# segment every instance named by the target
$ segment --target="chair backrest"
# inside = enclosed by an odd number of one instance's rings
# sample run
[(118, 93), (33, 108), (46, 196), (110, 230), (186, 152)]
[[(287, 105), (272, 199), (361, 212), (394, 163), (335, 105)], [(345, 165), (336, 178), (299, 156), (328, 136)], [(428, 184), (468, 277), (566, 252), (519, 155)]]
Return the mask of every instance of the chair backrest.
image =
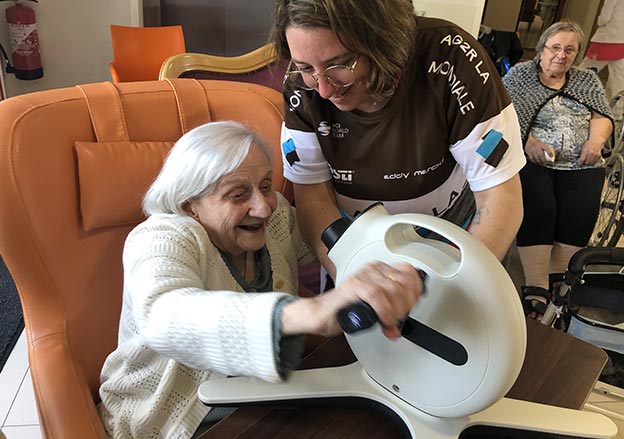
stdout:
[(0, 252), (15, 281), (23, 307), (34, 392), (43, 430), (48, 439), (82, 438), (105, 438), (97, 411), (99, 375), (104, 359), (116, 346), (122, 288), (122, 249), (127, 233), (143, 218), (140, 203), (143, 194), (156, 175), (169, 148), (185, 131), (211, 120), (237, 120), (258, 131), (273, 145), (276, 188), (284, 188), (279, 141), (282, 116), (282, 99), (278, 92), (258, 85), (221, 81), (199, 81), (191, 79), (114, 84), (102, 83), (26, 94), (0, 102), (0, 219)]
[(110, 26), (113, 54), (113, 59), (109, 66), (110, 71), (113, 82), (123, 82), (153, 80), (157, 80), (160, 68), (165, 59), (174, 54), (186, 52), (183, 30), (180, 25), (157, 27), (139, 27), (112, 25)]
[(239, 56), (229, 57), (195, 53), (185, 53), (173, 55), (165, 60), (160, 70), (159, 79), (171, 78), (187, 78), (225, 80), (254, 83), (267, 86), (281, 91), (285, 71), (287, 67), (288, 61), (278, 59), (273, 43), (269, 43), (257, 49)]

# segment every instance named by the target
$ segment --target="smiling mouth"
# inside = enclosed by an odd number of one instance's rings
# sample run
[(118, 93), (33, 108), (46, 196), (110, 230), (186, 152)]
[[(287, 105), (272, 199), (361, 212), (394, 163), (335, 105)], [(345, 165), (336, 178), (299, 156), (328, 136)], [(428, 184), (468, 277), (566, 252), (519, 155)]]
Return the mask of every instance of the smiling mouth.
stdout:
[(350, 87), (346, 87), (339, 96), (333, 96), (329, 99), (332, 101), (339, 101), (351, 90), (352, 86), (348, 86)]
[(238, 226), (238, 227), (244, 230), (252, 232), (258, 231), (264, 227), (264, 223), (261, 223), (259, 224), (242, 225)]

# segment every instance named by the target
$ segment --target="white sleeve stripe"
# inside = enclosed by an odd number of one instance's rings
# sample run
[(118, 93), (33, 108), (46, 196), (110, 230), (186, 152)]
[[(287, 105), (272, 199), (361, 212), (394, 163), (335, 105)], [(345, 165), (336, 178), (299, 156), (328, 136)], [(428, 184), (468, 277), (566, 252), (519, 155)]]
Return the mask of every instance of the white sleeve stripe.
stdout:
[(313, 184), (325, 182), (331, 179), (331, 175), (327, 161), (326, 161), (315, 133), (296, 130), (287, 128), (283, 123), (281, 134), (281, 147), (283, 163), (283, 170), (285, 178), (295, 183), (302, 184)]
[[(462, 168), (473, 191), (482, 191), (498, 185), (508, 180), (518, 173), (526, 163), (517, 117), (514, 106), (510, 104), (495, 116), (476, 125), (467, 137), (455, 143), (450, 150), (457, 162)], [(502, 138), (509, 146), (499, 163), (495, 167), (485, 163), (485, 158), (477, 152), (490, 130), (494, 130), (503, 134)]]

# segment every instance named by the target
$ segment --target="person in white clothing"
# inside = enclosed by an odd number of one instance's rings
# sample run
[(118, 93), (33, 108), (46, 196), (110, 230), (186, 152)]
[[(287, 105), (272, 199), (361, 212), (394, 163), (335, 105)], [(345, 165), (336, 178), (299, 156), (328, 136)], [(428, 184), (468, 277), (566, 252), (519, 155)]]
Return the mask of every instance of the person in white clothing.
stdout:
[(289, 371), (296, 367), (303, 351), (303, 334), (335, 335), (341, 331), (335, 314), (346, 305), (362, 300), (368, 302), (377, 313), (383, 333), (391, 339), (401, 336), (397, 325), (416, 303), (422, 291), (422, 283), (416, 270), (409, 263), (390, 266), (380, 262), (371, 263), (330, 292), (314, 297), (298, 298), (297, 266), (314, 261), (310, 246), (301, 238), (293, 208), (271, 186), (272, 170), (269, 148), (258, 135), (236, 122), (214, 122), (197, 127), (181, 137), (171, 150), (160, 173), (145, 196), (143, 206), (148, 218), (131, 231), (125, 243), (123, 255), (124, 279), (123, 302), (117, 348), (106, 360), (101, 373), (99, 412), (108, 435), (113, 439), (132, 438), (194, 438), (226, 412), (205, 406), (197, 397), (198, 386), (205, 380), (245, 375), (273, 381), (286, 379)]
[(606, 65), (608, 68), (608, 76), (606, 87), (607, 96), (610, 98), (614, 96), (619, 92), (624, 90), (624, 0), (605, 0), (599, 16), (597, 20), (597, 29), (591, 39), (591, 42), (581, 66), (585, 68), (593, 68), (599, 73)]

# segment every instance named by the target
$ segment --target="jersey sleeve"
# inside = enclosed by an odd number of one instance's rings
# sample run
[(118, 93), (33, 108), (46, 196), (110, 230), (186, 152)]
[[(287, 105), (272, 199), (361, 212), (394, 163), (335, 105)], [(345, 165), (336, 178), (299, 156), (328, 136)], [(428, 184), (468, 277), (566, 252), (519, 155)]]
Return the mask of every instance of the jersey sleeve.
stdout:
[(313, 108), (314, 92), (308, 92), (304, 90), (293, 89), (285, 85), (283, 93), (285, 109), (285, 114), (281, 132), (281, 147), (283, 167), (283, 173), (286, 178), (296, 184), (315, 184), (332, 180), (330, 170), (321, 148), (314, 129), (305, 113)]
[(462, 29), (449, 23), (449, 26), (442, 26), (429, 35), (429, 46), (425, 60), (429, 81), (445, 108), (448, 127), (451, 153), (464, 172), (472, 191), (482, 191), (503, 183), (516, 175), (526, 162), (522, 146), (519, 126), (514, 107), (497, 71), (488, 54), (473, 36)]
[(452, 145), (451, 152), (464, 171), (472, 191), (476, 192), (485, 190), (501, 184), (515, 176), (526, 163), (526, 159), (521, 145), (520, 132), (514, 106), (510, 103), (501, 113), (475, 126), (468, 136)]

